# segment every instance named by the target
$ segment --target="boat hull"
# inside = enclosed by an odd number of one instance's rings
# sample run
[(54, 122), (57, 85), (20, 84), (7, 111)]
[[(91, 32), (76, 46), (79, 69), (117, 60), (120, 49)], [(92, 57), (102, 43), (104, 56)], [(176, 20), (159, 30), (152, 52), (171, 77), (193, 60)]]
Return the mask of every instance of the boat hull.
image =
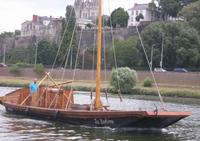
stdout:
[(74, 125), (80, 125), (92, 127), (100, 127), (121, 128), (143, 128), (147, 129), (154, 128), (160, 128), (158, 129), (164, 128), (190, 115), (190, 113), (186, 112), (160, 112), (154, 113), (156, 112), (138, 111), (96, 111), (74, 110), (68, 110), (70, 111), (54, 109), (42, 108), (41, 108), (30, 106), (24, 106), (11, 104), (7, 103), (3, 103), (3, 104), (8, 112), (16, 114), (24, 115), (36, 118), (48, 119), (50, 120), (59, 121)]

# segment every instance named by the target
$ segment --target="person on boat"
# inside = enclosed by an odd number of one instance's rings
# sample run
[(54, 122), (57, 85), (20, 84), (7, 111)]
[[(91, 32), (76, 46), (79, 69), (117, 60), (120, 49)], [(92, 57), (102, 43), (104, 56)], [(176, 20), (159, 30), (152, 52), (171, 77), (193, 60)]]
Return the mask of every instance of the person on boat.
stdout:
[(30, 92), (30, 96), (31, 98), (30, 103), (31, 105), (35, 105), (37, 100), (38, 91), (38, 87), (37, 80), (36, 77), (31, 84), (29, 86)]

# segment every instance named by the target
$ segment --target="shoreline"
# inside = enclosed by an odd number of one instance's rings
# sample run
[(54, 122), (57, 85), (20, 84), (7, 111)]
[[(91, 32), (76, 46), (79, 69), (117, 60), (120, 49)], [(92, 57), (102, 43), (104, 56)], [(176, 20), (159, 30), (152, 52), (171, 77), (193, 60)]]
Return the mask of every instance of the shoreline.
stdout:
[[(163, 87), (159, 88), (161, 94), (165, 102), (179, 103), (186, 104), (200, 104), (200, 92), (197, 90), (193, 90), (185, 88), (170, 88)], [(147, 88), (140, 86), (138, 86), (134, 88), (130, 94), (122, 94), (123, 97), (132, 99), (132, 98), (140, 100), (150, 100), (159, 101), (158, 94), (158, 93), (155, 87)], [(0, 87), (28, 87), (29, 83), (27, 83), (32, 81), (28, 79), (22, 79), (22, 81), (18, 80), (13, 81), (9, 80), (10, 81), (4, 81), (0, 80)], [(94, 83), (82, 81), (77, 81), (75, 85), (69, 85), (66, 87), (64, 88), (74, 87), (72, 88), (76, 91), (85, 91), (90, 92), (92, 88), (93, 89), (95, 88), (93, 84)], [(117, 97), (118, 97), (116, 93), (110, 88), (107, 89), (107, 90), (110, 96)], [(102, 91), (105, 91), (105, 85), (103, 89), (102, 87)], [(83, 84), (87, 86), (80, 85)]]

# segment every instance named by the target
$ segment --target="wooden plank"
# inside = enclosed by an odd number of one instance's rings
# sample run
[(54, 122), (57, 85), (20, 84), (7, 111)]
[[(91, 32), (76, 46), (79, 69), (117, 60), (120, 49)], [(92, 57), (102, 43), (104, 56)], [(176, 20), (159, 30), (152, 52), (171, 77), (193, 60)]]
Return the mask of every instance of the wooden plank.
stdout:
[(29, 95), (23, 100), (25, 101), (21, 101), (23, 102), (19, 105), (23, 105), (28, 99), (31, 95)]

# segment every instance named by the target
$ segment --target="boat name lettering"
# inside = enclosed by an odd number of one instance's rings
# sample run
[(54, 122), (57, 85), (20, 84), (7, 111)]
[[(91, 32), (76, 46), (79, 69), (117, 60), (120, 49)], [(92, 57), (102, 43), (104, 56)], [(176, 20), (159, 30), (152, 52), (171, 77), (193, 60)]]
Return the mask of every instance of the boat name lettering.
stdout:
[(105, 119), (94, 119), (95, 124), (98, 125), (103, 125), (114, 124), (114, 121), (113, 120)]

